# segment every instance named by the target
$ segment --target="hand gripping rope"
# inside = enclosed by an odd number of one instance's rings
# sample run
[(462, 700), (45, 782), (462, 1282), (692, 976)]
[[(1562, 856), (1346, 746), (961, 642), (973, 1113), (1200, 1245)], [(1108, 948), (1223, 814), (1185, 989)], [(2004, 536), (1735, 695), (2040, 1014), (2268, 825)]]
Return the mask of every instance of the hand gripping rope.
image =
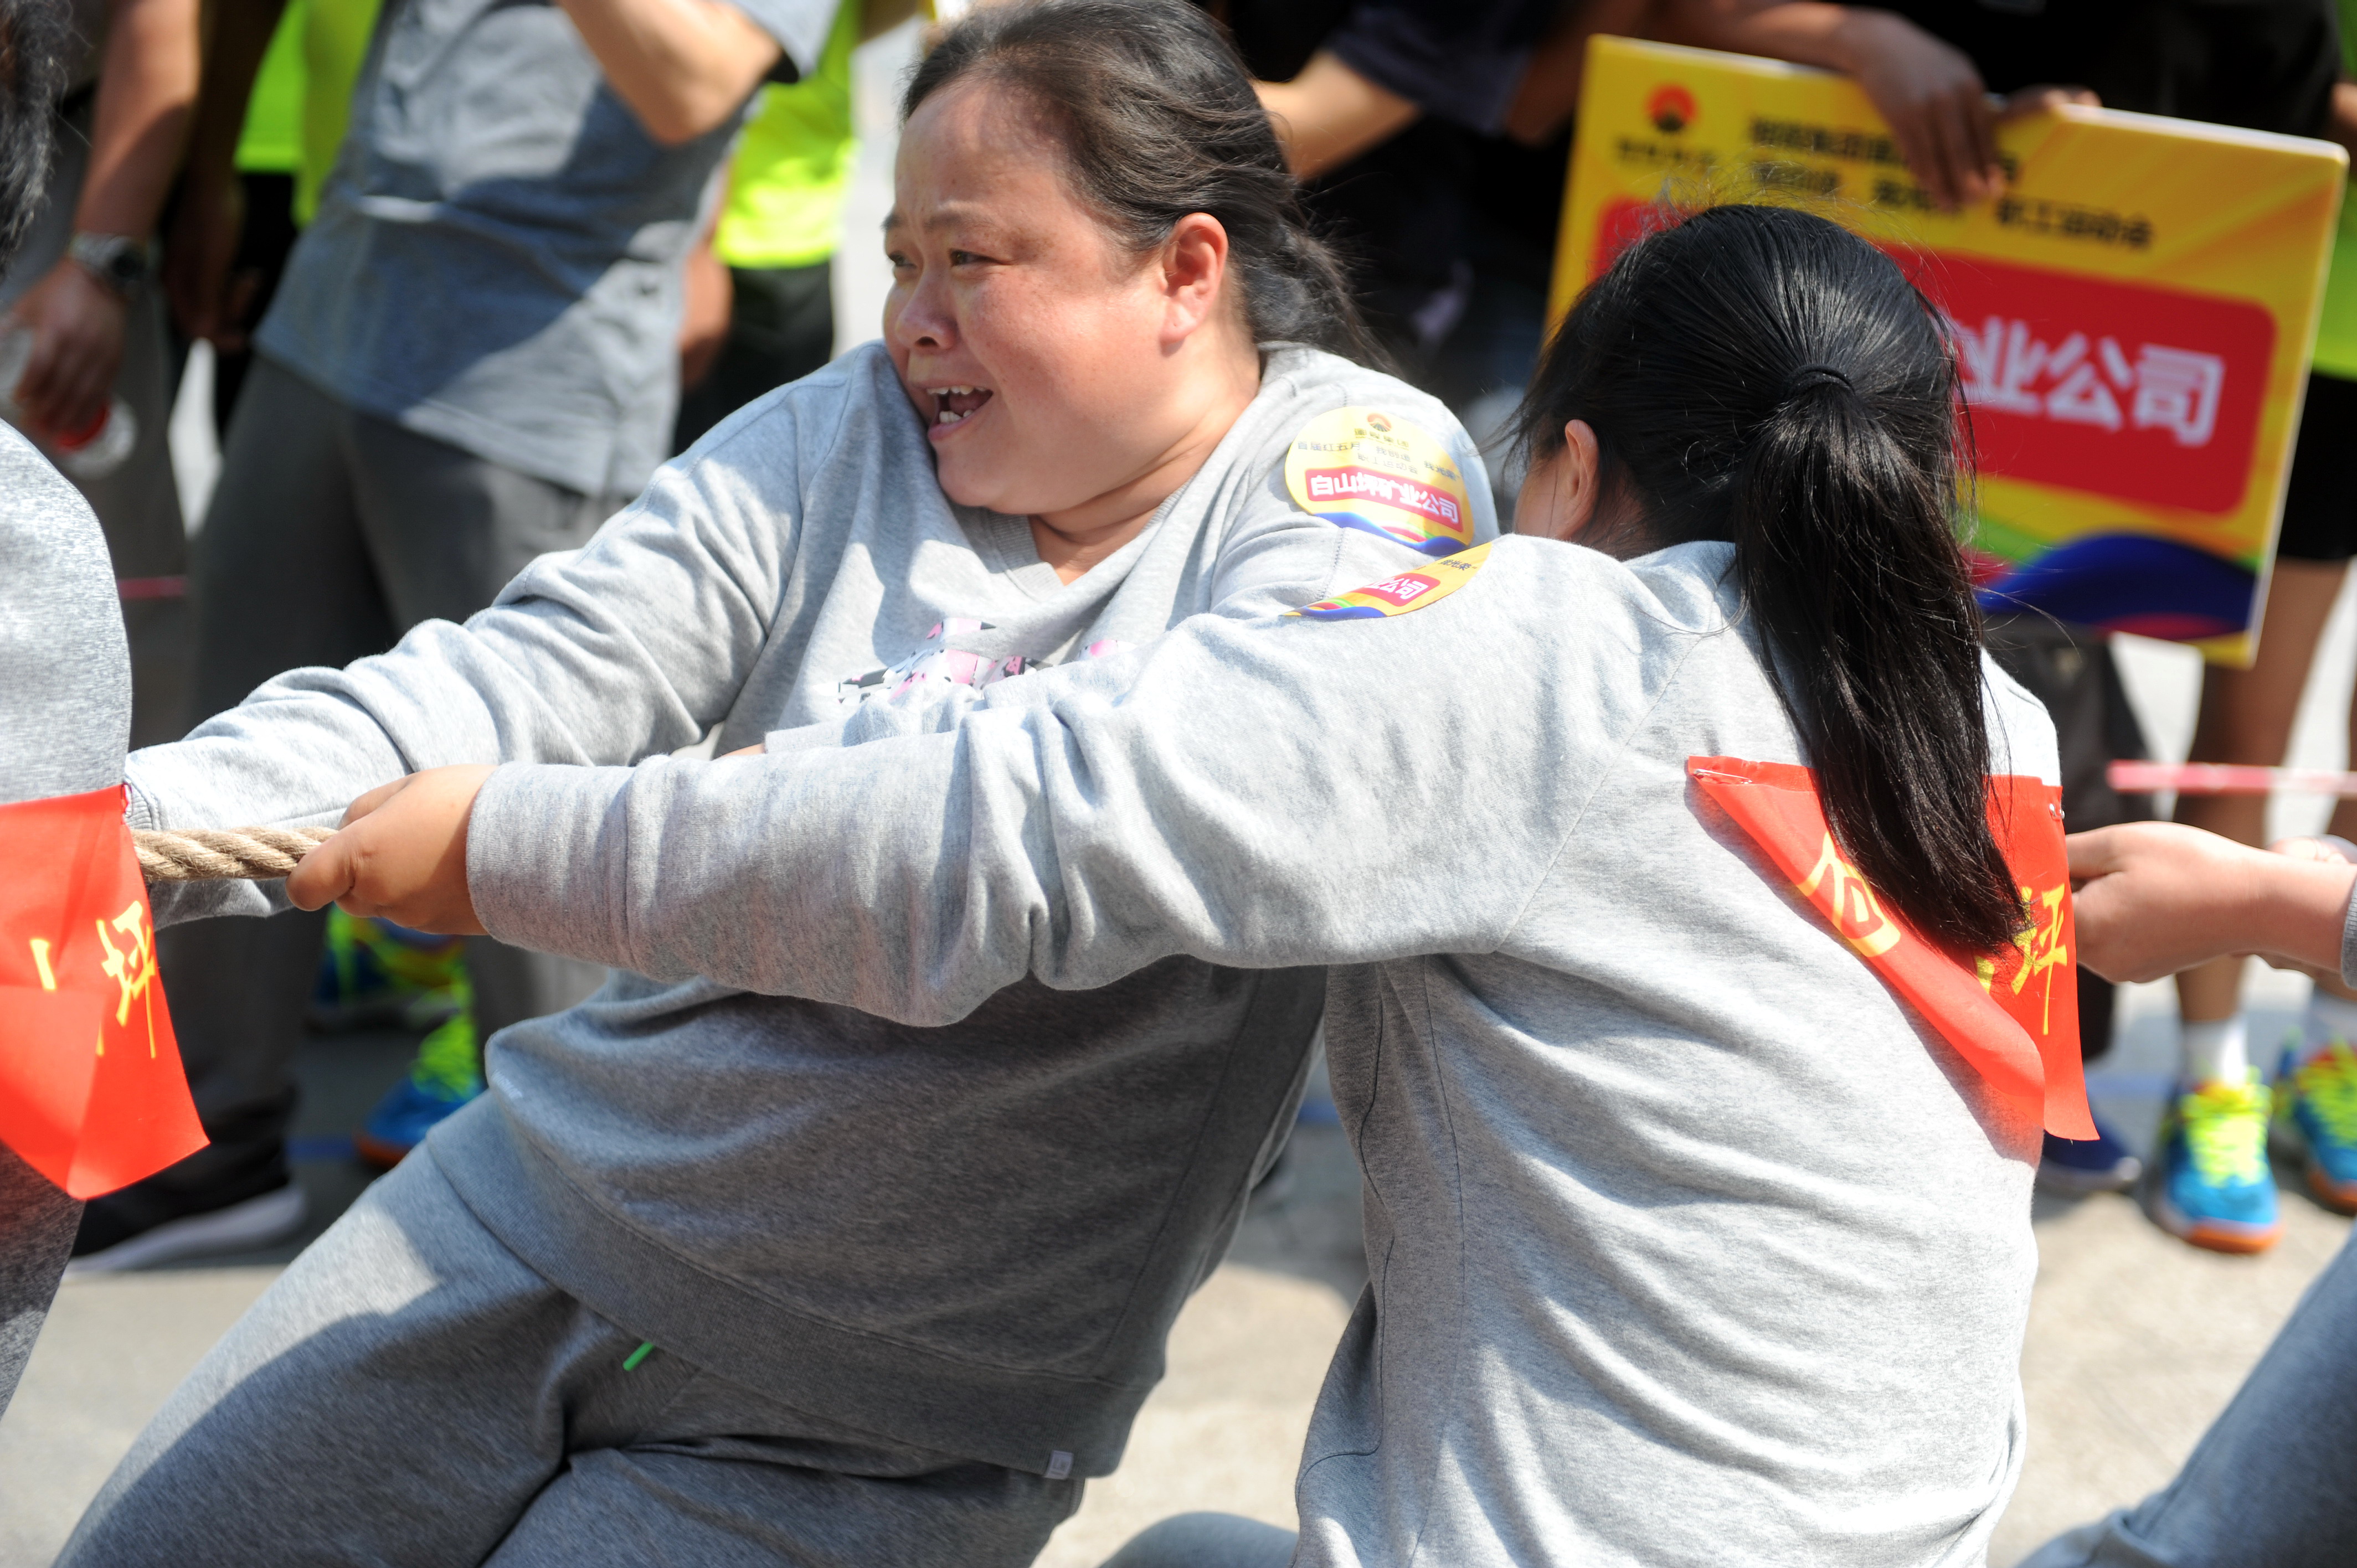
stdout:
[(142, 873), (148, 884), (231, 879), (265, 880), (287, 876), (305, 854), (337, 830), (320, 827), (301, 828), (245, 827), (233, 829), (135, 830), (132, 836)]

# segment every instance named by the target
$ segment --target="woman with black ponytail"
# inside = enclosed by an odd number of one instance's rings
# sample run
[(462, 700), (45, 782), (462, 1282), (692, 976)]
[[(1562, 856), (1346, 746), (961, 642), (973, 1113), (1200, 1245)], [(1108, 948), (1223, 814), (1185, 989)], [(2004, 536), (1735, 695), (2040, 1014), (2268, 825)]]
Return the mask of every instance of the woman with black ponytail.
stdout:
[(1771, 653), (1776, 689), (1813, 763), (1834, 833), (1880, 894), (1923, 930), (1971, 952), (2004, 946), (2021, 918), (2016, 893), (1982, 811), (1989, 764), (1977, 612), (1954, 531), (1957, 476), (1953, 360), (1933, 313), (1892, 263), (1835, 226), (1781, 209), (1733, 206), (1706, 211), (1636, 247), (1584, 295), (1550, 346), (1518, 416), (1518, 435), (1535, 473), (1520, 532), (1552, 533), (1623, 555), (1704, 539), (1732, 542), (1744, 603)]
[[(1329, 964), (1326, 1027), (1337, 1101), (1365, 1171), (1370, 1283), (1337, 1355), (1305, 1449), (1299, 1542), (1174, 1523), (1120, 1561), (1331, 1565), (1851, 1564), (1906, 1568), (1979, 1564), (2024, 1453), (2018, 1358), (2035, 1258), (2028, 1206), (2042, 1119), (2069, 1121), (2072, 1089), (2004, 1071), (1962, 1024), (2036, 971), (2067, 997), (2056, 868), (2029, 928), (2006, 856), (2061, 852), (2059, 827), (2041, 809), (1992, 834), (1989, 800), (2046, 800), (2058, 769), (2045, 714), (1982, 657), (1957, 539), (1953, 371), (1937, 318), (1888, 258), (1830, 223), (1789, 210), (1729, 206), (1641, 240), (1578, 304), (1551, 346), (1522, 424), (1536, 456), (1514, 539), (1419, 565), (1273, 621), (1196, 618), (1144, 649), (996, 684), (949, 734), (631, 770), (523, 768), (421, 774), (304, 863), (288, 892), (426, 925), (447, 921), (580, 957), (946, 1026), (1028, 976), (1057, 988), (1097, 987), (1183, 954), (1243, 967)], [(1792, 866), (1719, 782), (1808, 779), (1806, 859)], [(568, 847), (536, 878), (454, 877), (468, 824), (486, 843), (537, 832)]]

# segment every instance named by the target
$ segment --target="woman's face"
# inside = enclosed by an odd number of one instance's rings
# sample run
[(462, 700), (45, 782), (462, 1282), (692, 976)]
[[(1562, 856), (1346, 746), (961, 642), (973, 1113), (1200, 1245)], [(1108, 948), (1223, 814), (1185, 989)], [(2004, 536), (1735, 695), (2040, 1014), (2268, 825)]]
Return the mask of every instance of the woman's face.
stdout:
[(1185, 241), (1141, 258), (1120, 248), (1071, 191), (1056, 134), (1017, 93), (979, 80), (954, 84), (931, 96), (906, 124), (897, 161), (895, 205), (885, 231), (895, 280), (885, 310), (885, 339), (909, 400), (928, 430), (942, 489), (956, 502), (1051, 519), (1135, 485), (1200, 433), (1207, 355), (1216, 357), (1215, 338), (1233, 338), (1251, 355), (1240, 321), (1223, 334), (1220, 316), (1225, 236), (1208, 217), (1187, 221), (1213, 234), (1209, 260), (1174, 261)]

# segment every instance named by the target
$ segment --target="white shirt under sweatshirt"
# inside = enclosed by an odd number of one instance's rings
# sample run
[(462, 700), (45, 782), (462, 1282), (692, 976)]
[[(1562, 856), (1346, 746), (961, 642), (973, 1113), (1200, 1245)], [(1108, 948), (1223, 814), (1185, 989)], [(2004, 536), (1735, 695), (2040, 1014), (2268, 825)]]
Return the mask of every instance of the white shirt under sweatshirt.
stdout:
[[(1880, 981), (1686, 779), (1689, 756), (1805, 762), (1731, 583), (1731, 545), (1691, 543), (1625, 564), (1573, 545), (1511, 538), (1425, 607), (1361, 619), (1197, 620), (1146, 649), (996, 686), (952, 732), (716, 763), (652, 762), (634, 769), (500, 768), (476, 804), (469, 875), (480, 917), (502, 938), (670, 976), (700, 971), (748, 989), (824, 998), (914, 1023), (948, 1024), (1019, 978), (1092, 988), (1180, 954), (1232, 966), (1333, 964), (1327, 1027), (1338, 1105), (1364, 1167), (1370, 1284), (1331, 1369), (1304, 1455), (1300, 1563), (1338, 1568), (1748, 1565), (1962, 1568), (1979, 1563), (2023, 1458), (2018, 1356), (2035, 1262), (2029, 1198), (2040, 1135)], [(2058, 778), (2053, 730), (2034, 699), (1985, 664), (1996, 770)], [(723, 920), (759, 933), (715, 956)]]

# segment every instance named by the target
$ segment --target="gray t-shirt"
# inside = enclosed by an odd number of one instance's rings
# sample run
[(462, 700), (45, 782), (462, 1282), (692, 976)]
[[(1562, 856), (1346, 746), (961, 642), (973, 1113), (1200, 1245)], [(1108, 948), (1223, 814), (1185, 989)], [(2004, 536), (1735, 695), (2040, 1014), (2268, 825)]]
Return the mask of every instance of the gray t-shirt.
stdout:
[[(680, 146), (659, 145), (616, 94), (564, 12), (539, 0), (388, 0), (354, 93), (349, 133), (314, 222), (298, 242), (257, 341), (262, 352), (348, 403), (507, 467), (590, 495), (635, 493), (667, 453), (675, 402), (681, 260), (695, 236), (700, 197), (738, 128), (736, 117)], [(812, 69), (830, 27), (835, 0), (732, 0), (780, 43), (796, 69)]]

